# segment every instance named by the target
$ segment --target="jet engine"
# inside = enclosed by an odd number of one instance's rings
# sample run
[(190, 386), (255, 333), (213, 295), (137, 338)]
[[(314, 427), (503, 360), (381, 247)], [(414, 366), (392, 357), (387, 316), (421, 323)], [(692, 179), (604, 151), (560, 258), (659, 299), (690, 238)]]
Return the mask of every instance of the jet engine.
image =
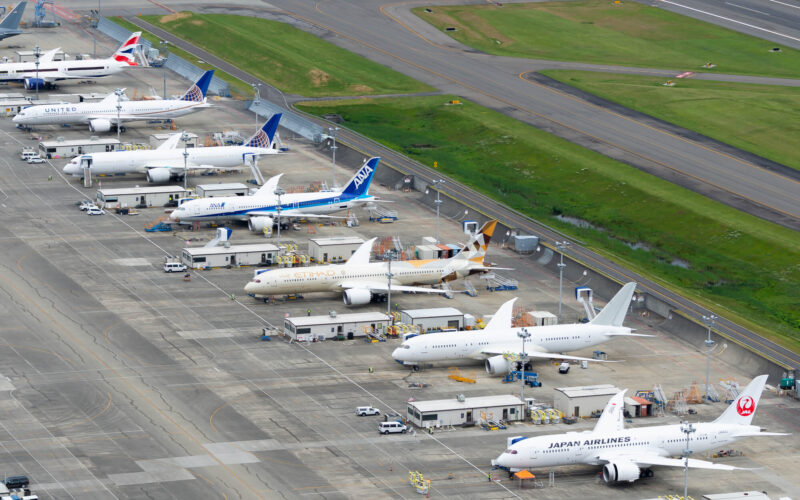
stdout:
[(161, 168), (154, 168), (148, 169), (146, 174), (148, 182), (153, 183), (164, 183), (169, 181), (171, 177), (171, 172), (169, 168), (159, 167)]
[(623, 461), (619, 462), (611, 462), (603, 466), (603, 478), (606, 483), (620, 482), (625, 481), (632, 482), (640, 478), (640, 468), (635, 464), (629, 461)]
[(361, 305), (368, 304), (371, 300), (372, 294), (369, 290), (365, 289), (357, 289), (351, 289), (345, 290), (343, 294), (343, 298), (344, 304), (349, 306), (354, 305)]
[(44, 89), (46, 87), (46, 83), (43, 79), (39, 78), (25, 78), (24, 82), (24, 86), (26, 90)]
[(487, 373), (491, 375), (498, 375), (503, 374), (508, 372), (510, 366), (508, 361), (501, 355), (497, 355), (490, 358), (486, 359), (485, 364), (485, 368)]
[(111, 129), (112, 125), (110, 121), (106, 119), (96, 118), (97, 119), (92, 119), (89, 123), (90, 130), (93, 132), (107, 132)]
[(251, 217), (248, 222), (248, 226), (250, 231), (257, 232), (263, 232), (265, 228), (272, 228), (274, 222), (272, 217), (264, 216), (258, 217)]

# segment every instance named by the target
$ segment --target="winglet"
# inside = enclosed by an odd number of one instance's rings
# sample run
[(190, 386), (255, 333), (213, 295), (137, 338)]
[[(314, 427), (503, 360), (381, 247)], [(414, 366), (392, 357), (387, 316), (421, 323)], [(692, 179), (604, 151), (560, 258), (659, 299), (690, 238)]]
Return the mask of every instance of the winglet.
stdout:
[(345, 264), (347, 266), (352, 266), (365, 265), (369, 263), (372, 249), (374, 243), (377, 238), (372, 238), (361, 245), (350, 257)]
[(214, 70), (208, 70), (191, 86), (180, 100), (187, 101), (200, 102), (204, 101), (208, 87), (213, 76)]
[(483, 331), (503, 330), (508, 330), (512, 328), (513, 312), (513, 306), (517, 299), (516, 297), (501, 305), (484, 328)]
[(258, 148), (270, 148), (273, 142), (282, 114), (283, 113), (276, 113), (270, 117), (270, 118), (243, 146)]
[(617, 326), (622, 326), (633, 296), (636, 286), (636, 282), (631, 282), (624, 285), (621, 289), (607, 304), (590, 323), (600, 325)]
[(617, 432), (624, 430), (624, 397), (627, 390), (624, 390), (611, 397), (594, 428), (593, 432)]

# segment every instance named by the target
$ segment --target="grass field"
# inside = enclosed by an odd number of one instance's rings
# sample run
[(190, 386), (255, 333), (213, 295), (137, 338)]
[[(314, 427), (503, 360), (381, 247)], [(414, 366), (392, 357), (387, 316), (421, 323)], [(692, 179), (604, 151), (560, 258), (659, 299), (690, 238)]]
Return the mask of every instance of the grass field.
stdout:
[[(251, 99), (253, 96), (253, 91), (250, 85), (227, 73), (218, 69), (207, 63), (198, 61), (197, 57), (171, 44), (168, 47), (168, 51), (174, 53), (178, 56), (206, 70), (215, 69), (214, 77), (215, 76), (229, 83), (229, 86), (232, 96), (239, 99)], [(143, 32), (142, 36), (153, 44), (154, 47), (161, 49), (160, 42), (160, 38), (125, 20), (119, 17), (111, 17), (110, 20), (124, 27), (132, 32), (139, 31)]]
[[(800, 306), (796, 299), (800, 276), (800, 238), (797, 233), (737, 211), (495, 112), (468, 102), (456, 107), (443, 105), (452, 97), (440, 96), (408, 99), (367, 99), (334, 103), (312, 102), (299, 107), (314, 114), (339, 113), (344, 119), (344, 125), (377, 140), (429, 166), (436, 160), (443, 172), (522, 212), (587, 242), (591, 248), (700, 301), (788, 347), (800, 350)], [(594, 228), (580, 228), (555, 218), (560, 214), (590, 222)]]
[(543, 73), (562, 82), (621, 105), (706, 135), (715, 139), (796, 169), (800, 169), (797, 139), (800, 135), (800, 122), (787, 117), (800, 115), (800, 88), (694, 80), (690, 79), (675, 80), (675, 87), (664, 87), (665, 78), (657, 77), (557, 70)]
[(228, 15), (205, 15), (182, 12), (165, 16), (142, 16), (145, 20), (223, 59), (233, 62), (240, 68), (285, 92), (309, 97), (326, 96), (349, 96), (424, 92), (434, 90), (427, 85), (284, 23), (257, 18)]
[[(415, 14), (442, 30), (450, 26), (457, 30), (444, 32), (460, 42), (490, 54), (567, 61), (699, 71), (705, 71), (701, 66), (708, 62), (716, 64), (713, 72), (795, 77), (800, 76), (800, 52), (795, 50), (663, 10), (634, 2), (611, 3), (587, 0), (582, 1), (506, 4), (501, 8), (494, 5), (431, 7), (432, 13), (425, 12), (423, 8), (412, 9)], [(782, 47), (779, 53), (769, 52), (772, 47)]]

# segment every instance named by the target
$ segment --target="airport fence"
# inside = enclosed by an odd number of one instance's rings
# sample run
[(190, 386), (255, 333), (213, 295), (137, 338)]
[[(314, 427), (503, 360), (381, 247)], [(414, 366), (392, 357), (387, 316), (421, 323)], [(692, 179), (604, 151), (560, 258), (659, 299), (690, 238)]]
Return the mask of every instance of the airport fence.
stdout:
[[(130, 36), (131, 32), (125, 28), (104, 17), (102, 17), (99, 21), (97, 28), (98, 30), (116, 41), (121, 42), (128, 38)], [(148, 40), (140, 37), (140, 43), (144, 48), (152, 48), (152, 43)]]
[(264, 122), (270, 116), (276, 113), (283, 113), (280, 126), (286, 128), (294, 133), (311, 141), (315, 144), (319, 144), (325, 139), (324, 128), (294, 112), (268, 101), (262, 100), (258, 101), (253, 101), (249, 107), (249, 110), (264, 117)]

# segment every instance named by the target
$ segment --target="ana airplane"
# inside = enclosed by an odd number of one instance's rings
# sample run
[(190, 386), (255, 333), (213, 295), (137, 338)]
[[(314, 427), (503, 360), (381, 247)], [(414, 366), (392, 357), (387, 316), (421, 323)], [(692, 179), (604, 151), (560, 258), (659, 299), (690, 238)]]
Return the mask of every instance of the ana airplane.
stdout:
[(92, 132), (107, 132), (114, 126), (125, 122), (136, 121), (172, 119), (201, 110), (210, 106), (206, 101), (206, 91), (213, 75), (213, 70), (208, 70), (187, 91), (180, 99), (131, 101), (122, 99), (116, 93), (111, 93), (102, 101), (95, 103), (87, 103), (35, 105), (23, 109), (12, 119), (16, 123), (24, 125), (63, 124), (88, 124)]
[(331, 218), (331, 213), (347, 210), (376, 201), (376, 198), (368, 194), (369, 187), (380, 158), (375, 157), (368, 160), (348, 182), (342, 191), (324, 191), (309, 193), (288, 193), (280, 196), (280, 201), (275, 194), (281, 174), (271, 178), (252, 196), (219, 197), (193, 200), (181, 204), (170, 216), (175, 222), (218, 221), (247, 221), (251, 231), (260, 231), (272, 227), (280, 206), (280, 216), (283, 221), (299, 218)]
[(23, 15), (27, 2), (24, 1), (17, 4), (6, 16), (0, 23), (0, 40), (17, 35), (25, 33), (19, 29), (19, 24)]
[(115, 74), (131, 66), (137, 66), (134, 54), (134, 50), (138, 45), (141, 32), (136, 32), (123, 42), (113, 55), (104, 59), (90, 59), (67, 61), (55, 61), (53, 60), (60, 47), (43, 53), (39, 59), (38, 71), (35, 62), (9, 63), (0, 63), (0, 81), (23, 81), (27, 90), (49, 87), (58, 80), (71, 79), (97, 78)]
[[(370, 254), (375, 238), (362, 244), (344, 264), (334, 265), (324, 265), (308, 268), (281, 269), (269, 270), (259, 274), (245, 286), (246, 293), (259, 297), (300, 292), (342, 292), (345, 305), (362, 305), (370, 302), (374, 294), (385, 294), (388, 290), (388, 262), (370, 262)], [(446, 294), (446, 290), (427, 288), (419, 285), (429, 285), (495, 269), (484, 265), (484, 256), (497, 222), (493, 220), (488, 222), (470, 240), (457, 255), (449, 259), (394, 261), (391, 266), (391, 291)]]
[[(632, 482), (642, 477), (652, 477), (654, 472), (648, 467), (655, 465), (685, 467), (685, 459), (669, 458), (682, 455), (687, 446), (686, 434), (681, 430), (681, 424), (654, 426), (625, 430), (623, 412), (624, 390), (611, 398), (594, 428), (590, 431), (524, 438), (511, 444), (492, 464), (514, 471), (525, 469), (577, 464), (603, 465), (603, 478), (607, 483), (622, 482)], [(755, 436), (776, 436), (787, 435), (782, 433), (762, 432), (760, 427), (751, 425), (759, 400), (768, 376), (762, 375), (755, 378), (731, 404), (722, 415), (712, 422), (693, 424), (695, 431), (690, 434), (688, 449), (695, 454), (724, 448), (741, 438)], [(743, 468), (696, 459), (688, 459), (688, 466), (694, 468), (725, 470), (735, 470)]]
[[(523, 341), (517, 334), (524, 328), (531, 334), (524, 340), (526, 356), (534, 359), (597, 360), (559, 354), (596, 345), (617, 337), (649, 337), (650, 335), (633, 334), (630, 328), (622, 326), (637, 283), (632, 282), (625, 285), (593, 320), (585, 324), (569, 324), (531, 327), (512, 327), (512, 315), (515, 298), (504, 303), (482, 330), (425, 334), (407, 339), (392, 353), (393, 358), (402, 364), (417, 367), (424, 363), (462, 359), (484, 360), (486, 371), (490, 374), (506, 374), (513, 365), (509, 355), (521, 353)], [(530, 363), (525, 363), (525, 370), (530, 370)]]
[(251, 158), (269, 154), (277, 154), (278, 150), (273, 147), (273, 140), (282, 114), (274, 114), (245, 144), (235, 146), (185, 148), (188, 157), (184, 158), (184, 148), (177, 147), (182, 134), (172, 134), (169, 139), (154, 150), (144, 150), (101, 152), (83, 155), (75, 158), (63, 168), (63, 173), (78, 177), (83, 176), (85, 166), (88, 166), (92, 174), (112, 175), (132, 173), (144, 173), (148, 181), (154, 183), (166, 182), (173, 178), (182, 178), (185, 173), (184, 160), (189, 169), (221, 169), (239, 166)]

